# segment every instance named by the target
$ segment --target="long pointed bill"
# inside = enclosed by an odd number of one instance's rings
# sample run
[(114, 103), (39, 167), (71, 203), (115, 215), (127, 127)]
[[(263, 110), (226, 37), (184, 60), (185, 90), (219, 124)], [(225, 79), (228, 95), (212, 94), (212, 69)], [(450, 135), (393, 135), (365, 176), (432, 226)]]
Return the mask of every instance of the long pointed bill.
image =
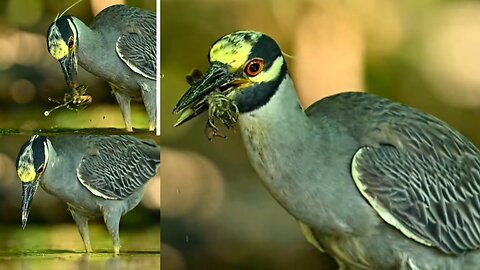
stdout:
[(76, 88), (77, 84), (77, 66), (75, 57), (76, 57), (74, 53), (72, 53), (68, 56), (66, 56), (59, 60), (66, 82), (69, 88), (73, 89)]
[(21, 213), (22, 219), (22, 230), (26, 227), (30, 210), (32, 200), (37, 189), (38, 185), (38, 180), (35, 180), (35, 181), (27, 183), (23, 183), (22, 186), (22, 215)]
[(180, 99), (174, 109), (174, 113), (181, 114), (174, 126), (177, 126), (195, 117), (207, 109), (205, 97), (213, 91), (218, 90), (226, 94), (232, 87), (245, 82), (245, 79), (238, 74), (229, 72), (227, 65), (219, 62), (213, 62), (202, 77), (192, 85)]

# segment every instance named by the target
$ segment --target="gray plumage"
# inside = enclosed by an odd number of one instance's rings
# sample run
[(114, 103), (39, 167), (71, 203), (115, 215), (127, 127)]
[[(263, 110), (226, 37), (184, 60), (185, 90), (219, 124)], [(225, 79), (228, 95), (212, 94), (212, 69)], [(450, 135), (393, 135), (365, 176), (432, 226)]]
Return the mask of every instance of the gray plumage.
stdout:
[(419, 238), (447, 253), (459, 254), (480, 248), (480, 154), (477, 148), (462, 135), (440, 120), (405, 106), (367, 94), (347, 93), (327, 98), (307, 110), (310, 119), (317, 119), (321, 115), (334, 119), (356, 116), (357, 120), (347, 124), (350, 135), (362, 146), (354, 156), (360, 181), (368, 195), (374, 198)]
[(36, 180), (32, 183), (26, 183), (19, 172), (19, 176), (25, 185), (35, 185), (40, 184), (45, 191), (65, 201), (78, 227), (87, 251), (92, 251), (88, 231), (88, 220), (97, 216), (103, 216), (107, 228), (112, 238), (115, 252), (119, 252), (120, 245), (119, 232), (120, 217), (135, 207), (142, 199), (146, 182), (154, 176), (159, 166), (160, 160), (160, 149), (154, 142), (141, 140), (128, 136), (53, 136), (46, 139), (43, 147), (27, 147), (37, 140), (43, 140), (45, 137), (33, 137), (19, 153), (18, 169), (29, 165), (22, 162), (24, 156), (33, 156), (32, 164), (45, 164), (44, 170), (37, 172)]
[(95, 18), (90, 25), (90, 29), (95, 31), (101, 34), (105, 41), (110, 40), (115, 41), (115, 50), (120, 58), (135, 72), (149, 79), (155, 80), (156, 76), (156, 20), (155, 13), (136, 8), (123, 5), (113, 5), (101, 11)]
[[(75, 68), (73, 63), (62, 62), (64, 55), (58, 48), (63, 48), (57, 44), (69, 44), (69, 36), (72, 40), (71, 47), (77, 49), (68, 58), (78, 58), (78, 63), (87, 71), (109, 82), (115, 96), (120, 106), (127, 130), (132, 131), (130, 111), (130, 100), (143, 101), (148, 115), (150, 131), (155, 128), (156, 112), (156, 58), (157, 54), (156, 37), (156, 20), (155, 13), (137, 8), (123, 5), (113, 5), (101, 11), (88, 26), (79, 19), (72, 16), (63, 16), (59, 18), (50, 26), (47, 41), (50, 53), (61, 62), (68, 85), (76, 86), (76, 75), (71, 74)], [(63, 66), (66, 63), (72, 65), (71, 69)]]
[[(480, 260), (479, 247), (479, 197), (480, 193), (478, 151), (468, 140), (439, 120), (410, 108), (366, 93), (345, 93), (326, 98), (316, 103), (303, 112), (300, 107), (288, 75), (277, 92), (266, 105), (249, 114), (240, 115), (239, 122), (248, 153), (253, 165), (274, 197), (295, 217), (310, 228), (321, 248), (335, 257), (340, 266), (346, 269), (475, 269)], [(387, 223), (362, 195), (352, 176), (352, 163), (354, 159), (360, 182), (371, 197), (408, 229), (404, 231), (393, 229), (399, 224)], [(304, 164), (313, 164), (307, 169)]]
[(158, 160), (159, 156), (158, 148), (154, 145), (145, 141), (139, 146), (138, 140), (131, 137), (120, 137), (115, 139), (102, 140), (102, 142), (93, 144), (85, 153), (78, 167), (77, 176), (80, 182), (89, 189), (98, 191), (102, 197), (113, 199), (125, 199), (142, 186), (155, 175), (158, 164), (153, 161)]

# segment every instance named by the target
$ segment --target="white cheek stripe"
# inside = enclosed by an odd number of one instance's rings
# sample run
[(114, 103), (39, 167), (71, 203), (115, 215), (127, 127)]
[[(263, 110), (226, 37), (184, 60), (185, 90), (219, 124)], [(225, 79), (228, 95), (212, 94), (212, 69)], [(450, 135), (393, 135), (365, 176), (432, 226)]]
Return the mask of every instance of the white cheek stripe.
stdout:
[(256, 76), (250, 78), (250, 81), (258, 83), (272, 81), (273, 79), (277, 77), (280, 72), (283, 65), (284, 65), (284, 61), (282, 56), (278, 56), (274, 61), (268, 70), (262, 72)]
[(68, 18), (67, 21), (71, 30), (72, 30), (73, 34), (74, 41), (76, 44), (77, 40), (77, 30), (75, 24), (74, 24), (72, 19), (70, 18)]

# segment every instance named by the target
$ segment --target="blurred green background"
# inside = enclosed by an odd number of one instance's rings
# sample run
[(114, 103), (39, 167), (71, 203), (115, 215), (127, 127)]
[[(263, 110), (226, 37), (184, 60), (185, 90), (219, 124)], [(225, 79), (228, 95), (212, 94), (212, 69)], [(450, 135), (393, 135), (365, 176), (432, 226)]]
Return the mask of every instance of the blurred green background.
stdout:
[[(20, 218), (21, 188), (15, 169), (15, 160), (21, 145), (29, 138), (26, 136), (0, 136), (0, 270), (9, 269), (158, 269), (160, 265), (160, 177), (159, 172), (148, 184), (143, 201), (139, 206), (124, 216), (121, 221), (122, 255), (118, 257), (112, 257), (112, 247), (111, 240), (101, 219), (91, 222), (91, 236), (93, 251), (101, 251), (88, 256), (83, 254), (83, 244), (72, 219), (63, 202), (39, 189), (34, 199), (28, 225), (25, 230), (21, 231)], [(16, 133), (19, 129), (28, 135), (33, 130), (49, 131), (61, 128), (85, 129), (83, 133), (96, 132), (86, 128), (115, 128), (106, 132), (117, 133), (125, 127), (116, 101), (110, 93), (110, 88), (107, 83), (89, 74), (79, 67), (79, 83), (89, 85), (87, 93), (93, 96), (93, 103), (84, 110), (77, 112), (63, 108), (53, 112), (48, 117), (44, 117), (43, 111), (53, 108), (56, 104), (48, 101), (49, 97), (60, 100), (67, 89), (59, 63), (49, 55), (46, 45), (46, 30), (56, 16), (76, 1), (70, 0), (0, 0), (0, 134)], [(153, 0), (84, 0), (66, 13), (76, 16), (88, 24), (99, 11), (108, 6), (118, 3), (123, 3), (154, 11), (157, 3)], [(132, 121), (135, 128), (147, 128), (148, 124), (144, 106), (140, 103), (132, 103)], [(159, 143), (159, 137), (143, 135), (140, 137), (152, 139)]]
[[(6, 0), (0, 2), (0, 118), (0, 128), (12, 128), (25, 130), (59, 128), (70, 128), (111, 127), (123, 129), (124, 125), (122, 117), (115, 98), (111, 94), (108, 84), (85, 71), (79, 66), (78, 80), (80, 84), (88, 85), (87, 93), (93, 97), (93, 103), (83, 110), (78, 112), (62, 108), (53, 112), (46, 118), (43, 113), (57, 105), (47, 99), (62, 100), (67, 88), (60, 65), (48, 52), (46, 42), (46, 32), (56, 15), (62, 12), (76, 1), (73, 0)], [(115, 3), (124, 3), (150, 10), (155, 11), (155, 0), (83, 0), (66, 13), (76, 16), (88, 25), (96, 14), (104, 8)], [(148, 129), (148, 122), (143, 103), (132, 102), (132, 121), (134, 128)]]
[(296, 223), (271, 197), (249, 165), (238, 130), (227, 131), (228, 139), (209, 142), (204, 135), (205, 115), (177, 128), (171, 127), (176, 119), (171, 110), (188, 87), (184, 77), (194, 68), (204, 70), (208, 67), (207, 56), (211, 44), (220, 37), (235, 30), (250, 29), (265, 32), (276, 40), (286, 54), (290, 72), (294, 79), (304, 107), (327, 95), (348, 90), (368, 91), (415, 107), (439, 117), (470, 138), (475, 145), (480, 145), (480, 129), (476, 126), (480, 113), (480, 77), (477, 70), (480, 62), (480, 2), (460, 0), (397, 1), (393, 0), (334, 1), (304, 0), (292, 1), (284, 0), (161, 0), (161, 70), (165, 77), (161, 80), (162, 92), (162, 180), (162, 266), (169, 269), (335, 269), (334, 263), (326, 256), (318, 252), (304, 240)]

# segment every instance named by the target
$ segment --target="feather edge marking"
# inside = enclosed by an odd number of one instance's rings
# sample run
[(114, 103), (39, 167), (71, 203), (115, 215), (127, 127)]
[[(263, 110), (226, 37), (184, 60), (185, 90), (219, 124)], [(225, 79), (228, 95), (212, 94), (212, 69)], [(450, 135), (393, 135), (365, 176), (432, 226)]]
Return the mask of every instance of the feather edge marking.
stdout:
[(352, 177), (357, 188), (360, 192), (367, 200), (369, 203), (384, 221), (401, 231), (407, 237), (412, 239), (421, 244), (428, 246), (433, 246), (432, 243), (417, 236), (407, 228), (384, 207), (371, 196), (365, 192), (366, 188), (360, 180), (358, 171), (356, 170), (357, 164), (356, 160), (364, 150), (364, 148), (360, 148), (355, 154), (352, 161), (351, 170)]
[(123, 54), (121, 54), (119, 47), (119, 42), (121, 38), (122, 37), (119, 37), (116, 43), (115, 49), (117, 54), (124, 63), (134, 72), (139, 74), (146, 78), (154, 80), (156, 80), (156, 78), (148, 75), (147, 74), (143, 72), (138, 68), (127, 60), (125, 58)]
[(100, 197), (105, 199), (116, 200), (116, 198), (108, 196), (93, 188), (86, 184), (84, 180), (80, 177), (79, 169), (77, 169), (77, 177), (81, 184), (90, 191), (90, 192), (96, 196)]
[(309, 226), (304, 223), (300, 221), (298, 221), (301, 231), (303, 234), (307, 242), (311, 244), (319, 250), (320, 252), (325, 253), (325, 251), (320, 244), (314, 235), (312, 230)]

